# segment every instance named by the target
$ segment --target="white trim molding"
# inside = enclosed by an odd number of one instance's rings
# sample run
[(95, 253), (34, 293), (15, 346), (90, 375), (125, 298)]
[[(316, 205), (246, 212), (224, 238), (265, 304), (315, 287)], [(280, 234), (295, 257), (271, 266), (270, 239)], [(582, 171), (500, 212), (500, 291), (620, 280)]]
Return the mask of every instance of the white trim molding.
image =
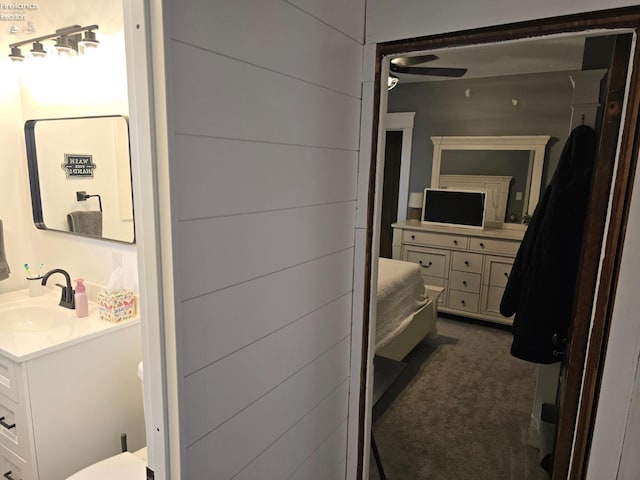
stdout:
[(409, 184), (411, 161), (412, 142), (414, 125), (415, 112), (401, 112), (397, 113), (387, 113), (386, 118), (386, 131), (403, 131), (402, 141), (401, 162), (398, 198), (397, 221), (402, 221), (406, 220), (407, 214), (407, 203), (409, 195)]

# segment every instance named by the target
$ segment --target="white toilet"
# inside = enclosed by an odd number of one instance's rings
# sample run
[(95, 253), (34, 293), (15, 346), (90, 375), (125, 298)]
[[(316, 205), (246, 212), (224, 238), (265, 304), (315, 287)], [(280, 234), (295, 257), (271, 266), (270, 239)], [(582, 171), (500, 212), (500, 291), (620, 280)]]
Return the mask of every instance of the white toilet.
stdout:
[[(67, 480), (146, 480), (147, 452), (147, 448), (145, 447), (135, 452), (124, 452), (93, 464), (74, 474), (67, 478)], [(138, 376), (143, 384), (143, 366), (141, 361), (138, 367)], [(145, 425), (146, 423), (146, 409), (145, 411)]]

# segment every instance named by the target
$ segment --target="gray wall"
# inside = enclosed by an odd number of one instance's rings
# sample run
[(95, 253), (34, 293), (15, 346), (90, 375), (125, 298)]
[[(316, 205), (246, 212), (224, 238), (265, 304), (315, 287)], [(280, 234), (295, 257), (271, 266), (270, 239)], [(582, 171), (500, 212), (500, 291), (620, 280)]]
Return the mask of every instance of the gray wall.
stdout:
[(166, 40), (173, 258), (175, 280), (178, 392), (182, 473), (183, 479), (304, 479), (345, 478), (346, 466), (356, 194), (361, 102), (361, 82), (364, 0), (333, 8), (325, 1), (241, 0), (225, 1), (166, 1)]
[[(542, 183), (547, 184), (556, 166), (570, 128), (572, 89), (568, 72), (546, 73), (473, 79), (448, 80), (400, 84), (389, 92), (388, 112), (416, 111), (415, 117), (410, 176), (410, 191), (419, 191), (430, 185), (433, 147), (430, 136), (447, 135), (551, 135), (547, 148)], [(468, 87), (471, 91), (468, 99), (464, 93)], [(517, 106), (511, 105), (514, 98), (518, 100)]]

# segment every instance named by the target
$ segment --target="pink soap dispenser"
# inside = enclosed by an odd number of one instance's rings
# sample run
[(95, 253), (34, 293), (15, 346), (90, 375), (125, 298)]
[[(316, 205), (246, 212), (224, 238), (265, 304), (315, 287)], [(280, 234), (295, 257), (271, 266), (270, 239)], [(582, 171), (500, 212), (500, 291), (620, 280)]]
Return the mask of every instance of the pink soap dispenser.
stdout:
[(88, 300), (86, 292), (86, 288), (84, 284), (84, 279), (79, 278), (76, 280), (75, 295), (75, 304), (76, 316), (80, 318), (88, 316)]

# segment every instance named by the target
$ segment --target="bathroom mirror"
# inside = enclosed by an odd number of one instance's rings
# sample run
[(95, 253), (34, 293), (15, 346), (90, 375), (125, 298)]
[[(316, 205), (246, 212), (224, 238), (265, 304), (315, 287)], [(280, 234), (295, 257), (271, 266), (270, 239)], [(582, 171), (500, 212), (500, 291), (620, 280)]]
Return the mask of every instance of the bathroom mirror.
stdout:
[(37, 228), (51, 230), (128, 243), (135, 243), (128, 127), (127, 119), (121, 115), (107, 116), (29, 120), (25, 124), (25, 132), (33, 217)]
[(487, 202), (495, 204), (492, 209), (500, 214), (494, 220), (491, 226), (499, 226), (503, 221), (506, 226), (520, 225), (527, 215), (531, 215), (539, 200), (545, 155), (545, 148), (551, 136), (437, 136), (431, 137), (434, 146), (431, 183), (431, 188), (453, 188), (488, 191)]

